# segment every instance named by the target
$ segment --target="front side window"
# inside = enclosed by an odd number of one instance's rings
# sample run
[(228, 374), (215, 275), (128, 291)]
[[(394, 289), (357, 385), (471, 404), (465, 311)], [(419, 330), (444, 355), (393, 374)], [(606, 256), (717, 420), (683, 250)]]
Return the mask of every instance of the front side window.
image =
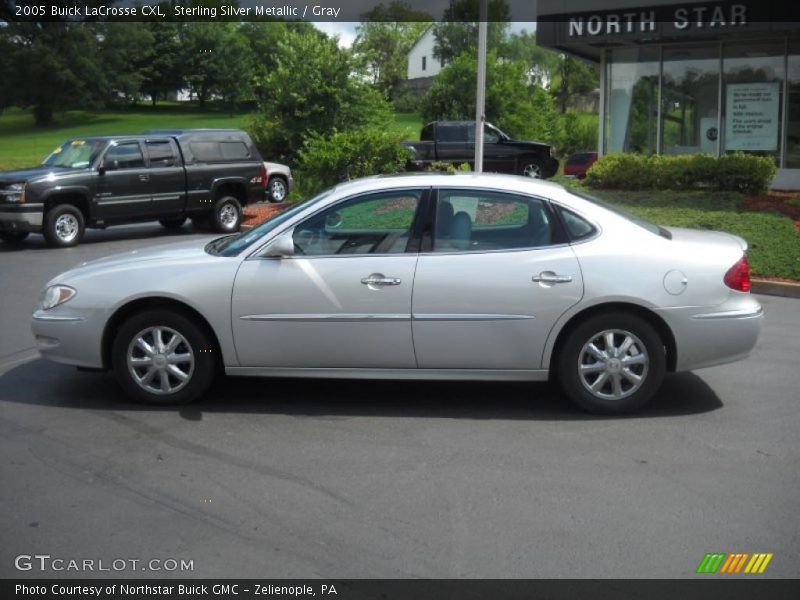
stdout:
[(144, 158), (142, 154), (141, 148), (138, 142), (127, 142), (125, 143), (120, 143), (111, 147), (106, 154), (105, 160), (106, 168), (114, 170), (123, 169), (144, 168)]
[(433, 252), (504, 250), (545, 246), (553, 243), (553, 223), (547, 206), (544, 201), (515, 195), (483, 191), (459, 190), (442, 190), (437, 204)]
[(313, 256), (322, 256), (352, 254), (393, 254), (405, 252), (421, 195), (419, 190), (386, 192), (360, 197), (337, 204), (309, 218), (295, 228), (294, 233), (295, 250), (298, 255)]

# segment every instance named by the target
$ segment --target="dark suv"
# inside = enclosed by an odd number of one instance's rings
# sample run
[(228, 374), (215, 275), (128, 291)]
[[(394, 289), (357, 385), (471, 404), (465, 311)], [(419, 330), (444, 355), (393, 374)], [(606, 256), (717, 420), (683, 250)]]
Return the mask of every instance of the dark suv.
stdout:
[(57, 149), (37, 168), (0, 173), (0, 239), (6, 242), (20, 242), (31, 232), (42, 233), (51, 246), (74, 246), (80, 242), (86, 227), (104, 228), (111, 225), (156, 220), (168, 228), (180, 228), (188, 217), (198, 225), (211, 227), (222, 234), (237, 231), (241, 222), (243, 205), (264, 199), (267, 175), (262, 158), (247, 134), (241, 130), (196, 129), (192, 130), (151, 130), (142, 135), (90, 137), (69, 140)]

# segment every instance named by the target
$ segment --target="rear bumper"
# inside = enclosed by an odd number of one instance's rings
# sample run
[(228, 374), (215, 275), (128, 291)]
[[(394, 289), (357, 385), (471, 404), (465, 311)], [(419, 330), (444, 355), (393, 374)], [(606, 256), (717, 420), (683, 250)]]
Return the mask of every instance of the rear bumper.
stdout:
[(763, 309), (755, 298), (749, 295), (735, 292), (731, 300), (719, 306), (711, 308), (695, 307), (683, 307), (658, 311), (670, 327), (675, 338), (677, 350), (676, 372), (707, 367), (738, 361), (748, 356), (757, 343), (764, 317)]
[(0, 231), (41, 232), (43, 217), (43, 204), (23, 204), (21, 205), (0, 205)]

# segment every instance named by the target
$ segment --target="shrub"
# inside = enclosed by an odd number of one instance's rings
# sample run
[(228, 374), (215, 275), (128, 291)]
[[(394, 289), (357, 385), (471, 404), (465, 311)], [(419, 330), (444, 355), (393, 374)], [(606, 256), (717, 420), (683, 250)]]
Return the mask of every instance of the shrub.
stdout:
[(776, 167), (772, 158), (741, 153), (726, 154), (721, 157), (705, 154), (667, 156), (663, 155), (646, 156), (635, 154), (612, 153), (602, 157), (587, 171), (586, 184), (594, 188), (633, 190), (656, 189), (679, 190), (704, 189), (731, 191), (753, 194), (765, 191), (775, 174)]
[(402, 113), (414, 113), (419, 112), (422, 102), (422, 96), (413, 90), (404, 90), (399, 92), (391, 101), (394, 111)]
[(591, 150), (597, 147), (598, 139), (598, 122), (596, 116), (592, 119), (580, 119), (576, 113), (567, 113), (562, 115), (559, 121), (559, 129), (558, 134), (554, 141), (557, 150), (560, 156), (565, 158), (577, 151)]
[(401, 135), (375, 127), (363, 127), (341, 132), (337, 131), (328, 136), (313, 133), (308, 137), (299, 153), (298, 178), (298, 189), (302, 197), (307, 197), (339, 182), (366, 176), (385, 173), (395, 173), (403, 170), (411, 155), (409, 150), (401, 145)]
[(425, 170), (431, 172), (444, 172), (448, 173), (465, 172), (470, 172), (472, 169), (469, 163), (464, 162), (456, 166), (455, 164), (443, 161), (432, 161)]

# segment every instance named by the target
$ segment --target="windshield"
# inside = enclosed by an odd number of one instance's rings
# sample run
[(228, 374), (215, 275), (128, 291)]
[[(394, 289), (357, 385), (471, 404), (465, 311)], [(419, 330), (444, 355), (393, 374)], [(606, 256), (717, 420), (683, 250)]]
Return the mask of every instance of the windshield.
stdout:
[(310, 206), (328, 196), (336, 188), (331, 188), (308, 200), (297, 204), (290, 208), (265, 221), (251, 230), (214, 240), (206, 246), (206, 251), (211, 254), (228, 257), (237, 255), (261, 237), (287, 221)]
[(42, 165), (48, 167), (57, 167), (79, 169), (91, 166), (105, 145), (106, 142), (85, 140), (72, 140), (55, 149), (43, 162)]
[(593, 203), (651, 232), (671, 240), (671, 234), (665, 229), (644, 219), (626, 211), (623, 209), (593, 196), (573, 190), (569, 190), (571, 194)]

